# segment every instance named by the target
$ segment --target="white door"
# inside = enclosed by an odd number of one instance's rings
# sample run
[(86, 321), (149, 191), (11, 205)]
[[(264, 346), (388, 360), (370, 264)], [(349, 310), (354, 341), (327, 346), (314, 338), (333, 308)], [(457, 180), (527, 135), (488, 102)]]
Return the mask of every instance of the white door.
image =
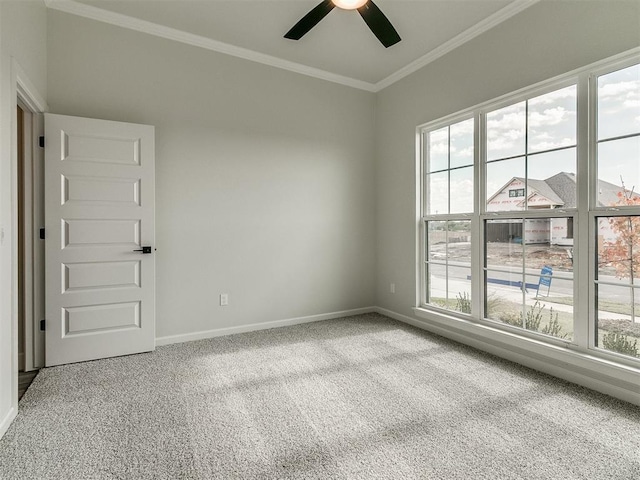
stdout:
[(46, 327), (45, 366), (90, 360), (154, 350), (155, 346), (154, 159), (154, 127), (150, 126), (66, 116), (45, 114), (45, 123)]

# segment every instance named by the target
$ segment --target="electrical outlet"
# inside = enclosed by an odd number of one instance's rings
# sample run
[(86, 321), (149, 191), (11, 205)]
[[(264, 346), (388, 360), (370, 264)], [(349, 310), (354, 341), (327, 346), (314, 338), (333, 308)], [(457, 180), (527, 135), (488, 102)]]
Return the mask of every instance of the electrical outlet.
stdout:
[(395, 283), (391, 283), (390, 286), (390, 292), (391, 294), (395, 294), (396, 287)]
[(228, 294), (224, 293), (226, 294), (220, 294), (220, 306), (227, 306), (229, 303), (229, 298)]

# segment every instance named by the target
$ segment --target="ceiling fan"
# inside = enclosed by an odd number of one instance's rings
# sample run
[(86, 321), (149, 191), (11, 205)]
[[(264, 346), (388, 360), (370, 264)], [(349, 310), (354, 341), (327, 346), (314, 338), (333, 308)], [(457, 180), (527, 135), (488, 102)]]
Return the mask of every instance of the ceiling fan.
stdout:
[(311, 10), (286, 33), (283, 37), (294, 40), (298, 40), (308, 32), (336, 7), (345, 10), (353, 10), (357, 9), (360, 14), (373, 33), (386, 48), (398, 43), (401, 39), (399, 35), (393, 26), (387, 18), (372, 0), (324, 0)]

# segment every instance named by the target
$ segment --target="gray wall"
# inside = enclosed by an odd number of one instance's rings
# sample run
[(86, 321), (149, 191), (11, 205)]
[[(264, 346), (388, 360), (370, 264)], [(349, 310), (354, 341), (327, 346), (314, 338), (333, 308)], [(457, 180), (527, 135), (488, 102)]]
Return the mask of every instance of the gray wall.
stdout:
[(13, 255), (17, 221), (12, 212), (15, 207), (15, 173), (12, 166), (12, 124), (16, 109), (16, 93), (12, 78), (12, 61), (20, 67), (40, 96), (45, 97), (47, 84), (46, 71), (46, 8), (43, 2), (36, 0), (26, 0), (16, 1), (0, 0), (0, 227), (4, 232), (4, 238), (0, 243), (0, 435), (8, 425), (17, 405), (17, 391), (14, 387), (13, 380), (18, 368), (13, 359), (17, 345), (17, 292), (12, 288), (16, 278), (17, 256)]
[[(540, 2), (402, 80), (378, 93), (376, 112), (376, 143), (377, 305), (403, 315), (412, 316), (412, 309), (415, 305), (415, 235), (416, 223), (415, 130), (417, 126), (561, 74), (640, 45), (640, 1), (570, 1)], [(396, 294), (390, 294), (390, 283), (396, 283)]]
[[(224, 55), (51, 10), (48, 15), (48, 103), (54, 113), (156, 125), (157, 336), (160, 337), (345, 310), (373, 305), (375, 288), (374, 161), (374, 95)], [(230, 306), (219, 307), (218, 294), (229, 293)]]

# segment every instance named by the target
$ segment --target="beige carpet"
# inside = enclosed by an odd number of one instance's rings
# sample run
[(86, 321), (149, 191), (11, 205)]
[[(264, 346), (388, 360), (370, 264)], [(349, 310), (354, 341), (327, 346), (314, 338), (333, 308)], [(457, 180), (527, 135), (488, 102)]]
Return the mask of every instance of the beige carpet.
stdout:
[(0, 443), (0, 479), (265, 479), (276, 478), (325, 479), (640, 479), (640, 412), (639, 408), (506, 362), (378, 315), (374, 314), (162, 347), (153, 353), (43, 369), (21, 401), (19, 416)]

